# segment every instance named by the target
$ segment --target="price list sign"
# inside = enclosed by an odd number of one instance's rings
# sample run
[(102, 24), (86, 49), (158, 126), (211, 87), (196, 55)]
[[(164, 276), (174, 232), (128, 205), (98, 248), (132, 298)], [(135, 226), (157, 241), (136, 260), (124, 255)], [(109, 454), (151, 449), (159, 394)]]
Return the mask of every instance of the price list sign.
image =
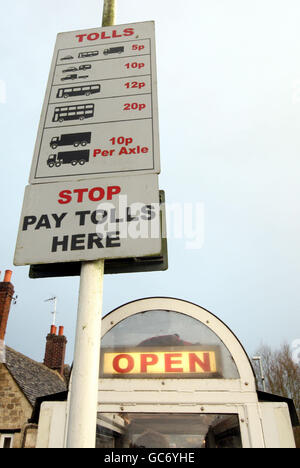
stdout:
[(155, 41), (154, 21), (127, 25), (121, 25), (83, 31), (66, 32), (58, 34), (42, 111), (29, 182), (35, 184), (50, 182), (128, 175), (159, 174), (160, 168)]

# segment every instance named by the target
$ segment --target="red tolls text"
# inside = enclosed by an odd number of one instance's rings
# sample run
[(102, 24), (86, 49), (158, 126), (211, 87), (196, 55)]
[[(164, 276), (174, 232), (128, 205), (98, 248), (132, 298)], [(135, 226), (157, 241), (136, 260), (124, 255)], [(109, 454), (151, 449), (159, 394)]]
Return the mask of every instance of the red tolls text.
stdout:
[(132, 28), (127, 28), (122, 31), (114, 30), (110, 31), (112, 32), (107, 31), (103, 31), (100, 33), (95, 32), (95, 33), (86, 34), (82, 34), (76, 35), (76, 38), (78, 38), (78, 42), (90, 41), (94, 41), (99, 39), (103, 40), (105, 39), (109, 39), (120, 38), (124, 36), (130, 36), (134, 34), (134, 29)]

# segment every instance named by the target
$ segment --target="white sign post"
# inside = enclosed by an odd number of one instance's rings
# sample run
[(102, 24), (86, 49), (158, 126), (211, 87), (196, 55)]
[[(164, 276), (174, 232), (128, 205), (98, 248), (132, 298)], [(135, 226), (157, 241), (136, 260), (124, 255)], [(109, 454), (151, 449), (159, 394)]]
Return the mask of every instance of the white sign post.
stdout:
[[(104, 269), (104, 259), (92, 262), (82, 262), (81, 272), (79, 296), (73, 367), (69, 409), (67, 428), (66, 448), (95, 448), (96, 442), (97, 400), (97, 387), (96, 382), (98, 378), (98, 372), (100, 360), (101, 340), (102, 308)], [(108, 12), (112, 13), (108, 16), (108, 24), (114, 24), (114, 14), (115, 0), (104, 0), (103, 18), (102, 25), (105, 26), (105, 19)]]

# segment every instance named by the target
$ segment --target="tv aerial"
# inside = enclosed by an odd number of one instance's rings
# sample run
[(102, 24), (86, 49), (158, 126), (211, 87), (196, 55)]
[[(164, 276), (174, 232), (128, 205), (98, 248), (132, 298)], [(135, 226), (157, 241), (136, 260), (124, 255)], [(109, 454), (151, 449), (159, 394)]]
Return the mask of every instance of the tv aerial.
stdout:
[(51, 313), (53, 316), (52, 325), (56, 326), (55, 325), (56, 321), (57, 305), (57, 297), (55, 296), (53, 297), (52, 297), (44, 301), (45, 302), (53, 302), (54, 306), (53, 311)]

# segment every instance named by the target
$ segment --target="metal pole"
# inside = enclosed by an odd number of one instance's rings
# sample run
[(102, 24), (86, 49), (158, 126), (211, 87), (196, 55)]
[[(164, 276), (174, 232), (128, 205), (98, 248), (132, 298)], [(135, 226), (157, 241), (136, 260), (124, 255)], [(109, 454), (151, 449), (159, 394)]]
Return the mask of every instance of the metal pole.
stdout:
[(54, 303), (54, 307), (53, 305), (54, 309), (53, 312), (51, 312), (53, 316), (52, 323), (53, 326), (55, 326), (56, 322), (57, 303), (57, 297), (53, 296), (55, 297), (50, 298), (44, 301), (47, 302), (53, 301)]
[(54, 305), (53, 316), (53, 320), (52, 325), (54, 325), (55, 327), (56, 321), (56, 317), (57, 303), (57, 299), (55, 296), (54, 301)]
[(102, 22), (102, 27), (114, 25), (115, 23), (115, 0), (104, 0), (103, 13)]
[(95, 448), (98, 395), (98, 387), (101, 333), (102, 305), (104, 264), (104, 259), (93, 262), (82, 262), (81, 272), (77, 323), (70, 400), (67, 441), (67, 448)]
[(262, 380), (263, 388), (264, 392), (266, 392), (266, 386), (264, 374), (263, 370), (262, 361), (261, 359), (259, 360), (260, 364), (261, 380)]
[[(68, 422), (67, 443), (67, 448), (95, 448), (98, 398), (98, 387), (100, 352), (102, 309), (104, 267), (104, 259), (92, 262), (82, 262), (81, 271), (78, 310), (72, 379)], [(115, 18), (115, 0), (104, 0), (102, 26), (109, 26), (114, 24)]]
[(262, 383), (263, 387), (263, 391), (266, 392), (266, 386), (264, 373), (262, 364), (262, 360), (261, 356), (254, 356), (252, 359), (252, 360), (257, 361), (259, 361), (260, 373)]

